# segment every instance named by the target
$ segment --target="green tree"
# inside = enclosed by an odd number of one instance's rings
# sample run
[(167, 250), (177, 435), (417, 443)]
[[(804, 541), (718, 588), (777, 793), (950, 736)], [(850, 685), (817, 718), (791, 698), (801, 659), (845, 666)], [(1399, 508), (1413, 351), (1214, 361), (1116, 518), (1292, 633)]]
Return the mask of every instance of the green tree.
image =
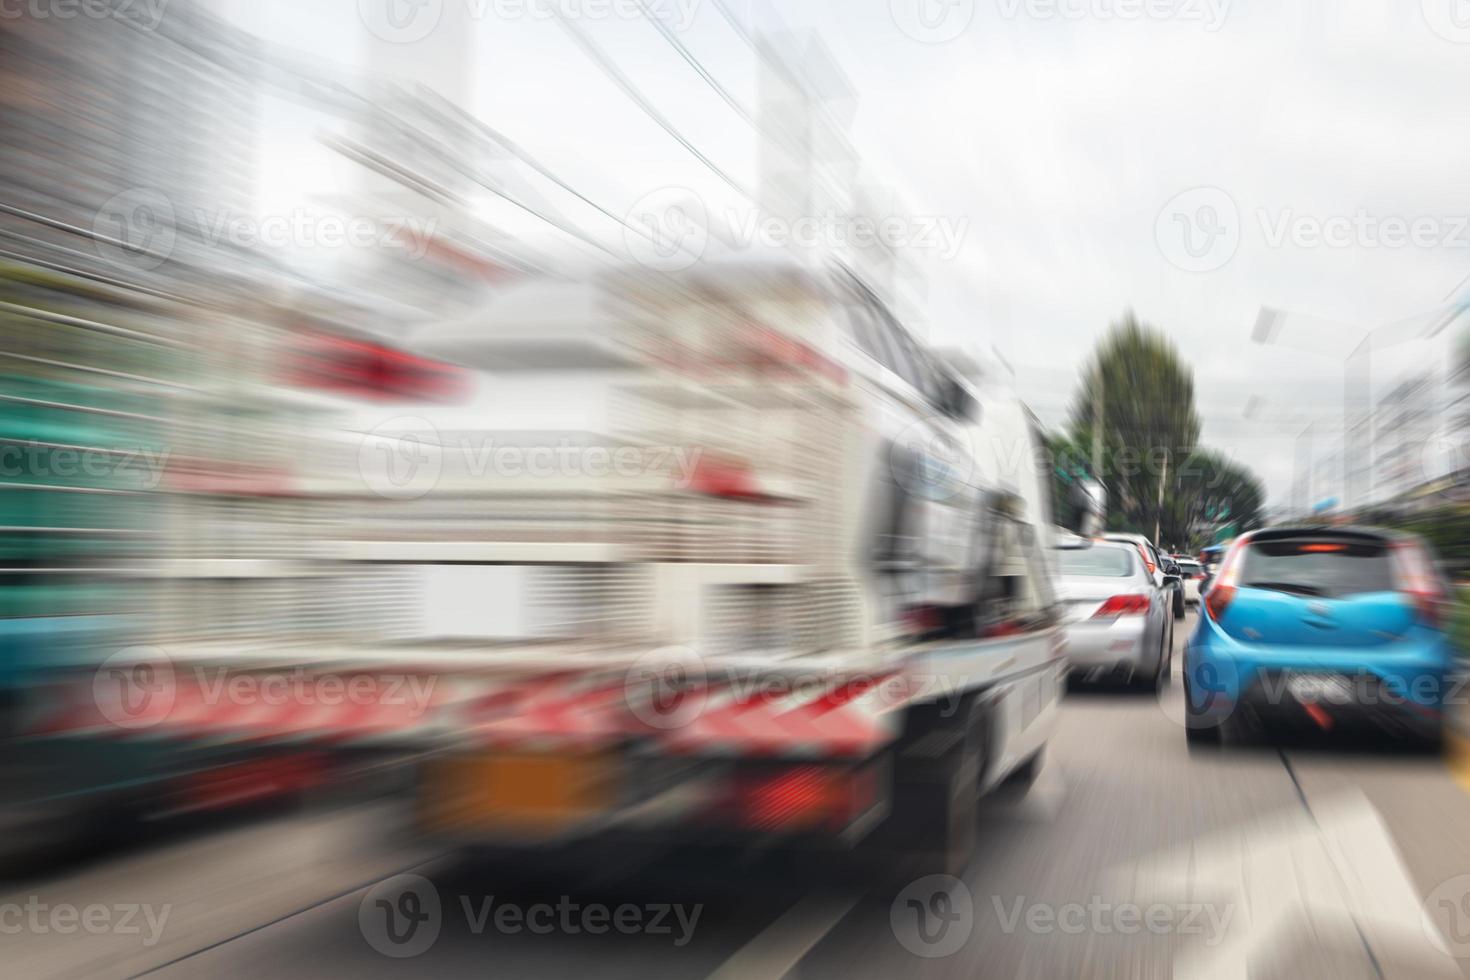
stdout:
[(1179, 466), (1195, 451), (1201, 426), (1195, 409), (1193, 374), (1166, 337), (1157, 329), (1141, 324), (1130, 311), (1101, 339), (1084, 371), (1071, 408), (1071, 438), (1075, 447), (1091, 446), (1095, 412), (1100, 400), (1102, 410), (1103, 480), (1108, 492), (1110, 528), (1136, 530), (1153, 536), (1157, 523), (1163, 543), (1183, 543), (1189, 527), (1170, 489), (1176, 485)]
[(1179, 542), (1193, 545), (1206, 543), (1207, 529), (1231, 523), (1239, 532), (1261, 525), (1265, 498), (1264, 488), (1255, 475), (1218, 452), (1200, 448), (1184, 460), (1167, 494), (1171, 502), (1166, 508), (1165, 523)]

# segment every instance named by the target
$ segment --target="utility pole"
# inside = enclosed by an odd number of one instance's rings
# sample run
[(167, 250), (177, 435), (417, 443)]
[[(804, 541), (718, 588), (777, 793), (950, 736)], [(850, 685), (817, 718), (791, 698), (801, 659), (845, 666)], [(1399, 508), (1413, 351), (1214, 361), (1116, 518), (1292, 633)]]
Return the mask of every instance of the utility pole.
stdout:
[(1163, 462), (1157, 497), (1155, 534), (1153, 538), (1156, 547), (1163, 548), (1160, 542), (1162, 510), (1169, 466), (1169, 453), (1166, 446), (1163, 456)]
[(1102, 483), (1102, 435), (1105, 401), (1105, 381), (1101, 363), (1099, 363), (1094, 381), (1093, 416), (1091, 443), (1092, 473), (1094, 479)]

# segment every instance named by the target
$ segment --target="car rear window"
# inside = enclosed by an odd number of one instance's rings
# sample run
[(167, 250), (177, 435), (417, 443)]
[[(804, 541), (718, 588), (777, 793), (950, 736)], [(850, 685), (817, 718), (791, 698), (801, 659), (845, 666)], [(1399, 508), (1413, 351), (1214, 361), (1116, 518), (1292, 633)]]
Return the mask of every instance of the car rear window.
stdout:
[(1061, 574), (1065, 576), (1104, 577), (1127, 577), (1134, 572), (1133, 556), (1127, 550), (1110, 548), (1083, 548), (1079, 549), (1064, 549), (1059, 552), (1059, 566)]
[(1268, 588), (1309, 595), (1336, 596), (1395, 590), (1392, 562), (1387, 544), (1376, 540), (1322, 537), (1275, 539), (1250, 543), (1243, 556), (1240, 583), (1247, 587)]

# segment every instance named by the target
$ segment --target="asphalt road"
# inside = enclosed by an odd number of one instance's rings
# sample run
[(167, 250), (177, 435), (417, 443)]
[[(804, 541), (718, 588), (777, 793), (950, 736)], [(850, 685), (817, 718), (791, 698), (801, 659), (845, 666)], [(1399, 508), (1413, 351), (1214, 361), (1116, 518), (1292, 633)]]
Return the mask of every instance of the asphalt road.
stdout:
[(1041, 778), (1028, 795), (992, 798), (983, 809), (979, 851), (961, 881), (923, 881), (896, 894), (821, 863), (785, 855), (739, 855), (661, 849), (601, 851), (520, 869), (450, 857), (396, 832), (400, 816), (391, 803), (260, 815), (224, 826), (161, 825), (126, 850), (93, 855), (39, 879), (0, 885), (4, 972), (15, 977), (384, 977), (397, 976), (675, 978), (1035, 977), (1470, 977), (1470, 802), (1455, 749), (1444, 760), (1331, 737), (1280, 737), (1203, 753), (1186, 749), (1177, 679), (1162, 698), (1101, 688), (1070, 693)]

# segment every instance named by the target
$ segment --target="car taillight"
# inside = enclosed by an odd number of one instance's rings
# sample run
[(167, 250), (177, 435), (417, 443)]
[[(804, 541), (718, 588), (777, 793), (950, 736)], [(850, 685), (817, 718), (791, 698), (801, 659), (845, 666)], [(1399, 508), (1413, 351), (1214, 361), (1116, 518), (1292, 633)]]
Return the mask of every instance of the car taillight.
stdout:
[(1205, 601), (1206, 610), (1210, 618), (1218, 622), (1223, 613), (1235, 596), (1237, 588), (1227, 585), (1217, 584), (1206, 594)]
[(1412, 542), (1405, 541), (1394, 544), (1393, 551), (1401, 592), (1411, 598), (1415, 605), (1419, 618), (1423, 624), (1431, 628), (1438, 629), (1442, 623), (1447, 596), (1428, 556), (1420, 546)]
[(466, 400), (471, 390), (469, 373), (455, 366), (415, 355), (384, 344), (324, 333), (313, 332), (300, 335), (286, 357), (283, 380), (289, 385), (324, 390), (349, 397), (382, 400), (415, 400), (453, 403)]
[(1117, 595), (1106, 600), (1094, 614), (1092, 618), (1113, 618), (1124, 615), (1134, 615), (1146, 613), (1149, 605), (1149, 598), (1144, 595)]
[(1252, 536), (1248, 534), (1237, 538), (1219, 567), (1218, 572), (1204, 596), (1204, 603), (1207, 615), (1217, 623), (1236, 595), (1241, 563), (1241, 557)]

